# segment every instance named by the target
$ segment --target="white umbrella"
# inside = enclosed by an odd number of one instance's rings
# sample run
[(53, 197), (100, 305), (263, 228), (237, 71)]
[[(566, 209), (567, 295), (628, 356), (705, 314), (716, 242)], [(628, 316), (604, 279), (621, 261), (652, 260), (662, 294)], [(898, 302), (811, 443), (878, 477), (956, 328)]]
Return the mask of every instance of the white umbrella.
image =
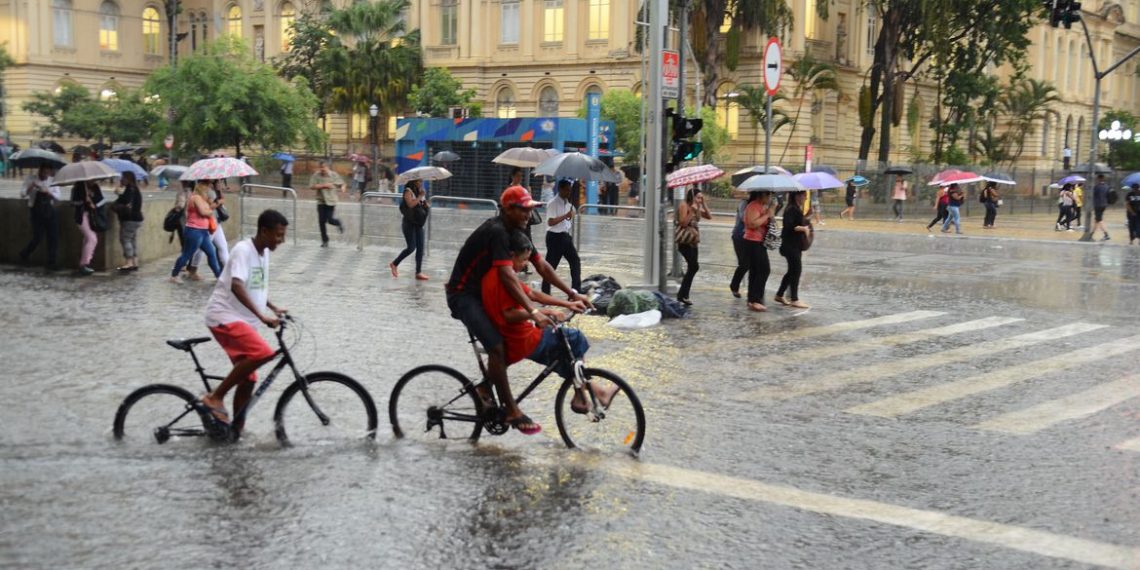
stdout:
[(156, 177), (162, 177), (171, 180), (178, 180), (181, 175), (187, 171), (189, 167), (178, 165), (161, 165), (154, 168), (150, 171), (150, 175)]
[(199, 160), (195, 162), (178, 178), (183, 181), (212, 180), (219, 180), (236, 177), (253, 176), (259, 174), (256, 170), (240, 159), (229, 157), (213, 157)]
[[(532, 168), (537, 166), (544, 161), (554, 155), (560, 154), (560, 152), (554, 149), (542, 149), (530, 147), (517, 147), (504, 151), (492, 160), (493, 163), (524, 168)], [(551, 151), (555, 152), (552, 156)]]
[(77, 182), (89, 181), (116, 178), (121, 177), (120, 173), (102, 162), (96, 161), (83, 161), (63, 166), (56, 174), (53, 181), (57, 185), (73, 184)]
[(400, 185), (412, 180), (425, 180), (429, 181), (446, 179), (452, 176), (452, 173), (445, 168), (437, 166), (422, 166), (411, 169), (400, 174), (396, 179), (396, 184)]
[(570, 152), (551, 157), (545, 160), (535, 168), (534, 174), (556, 178), (568, 178), (586, 181), (598, 181), (620, 183), (620, 176), (612, 171), (600, 160), (579, 152)]
[(843, 188), (844, 183), (834, 176), (828, 173), (821, 171), (814, 171), (797, 174), (792, 178), (809, 189), (817, 190)]
[(775, 174), (760, 174), (750, 177), (738, 186), (738, 190), (751, 192), (762, 191), (782, 193), (780, 192), (794, 192), (807, 190), (807, 188), (790, 176)]

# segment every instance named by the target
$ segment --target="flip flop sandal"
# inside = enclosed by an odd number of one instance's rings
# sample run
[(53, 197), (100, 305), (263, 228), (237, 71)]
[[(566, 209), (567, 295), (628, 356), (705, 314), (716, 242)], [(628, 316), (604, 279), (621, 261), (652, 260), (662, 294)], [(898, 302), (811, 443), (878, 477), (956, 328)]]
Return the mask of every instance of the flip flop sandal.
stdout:
[(230, 419), (224, 407), (214, 407), (210, 406), (200, 399), (197, 403), (206, 408), (217, 422), (228, 425), (230, 423)]
[[(525, 414), (508, 421), (508, 423), (514, 428), (524, 435), (534, 435), (540, 433), (542, 430), (541, 426), (535, 422)], [(532, 427), (521, 427), (528, 424)]]

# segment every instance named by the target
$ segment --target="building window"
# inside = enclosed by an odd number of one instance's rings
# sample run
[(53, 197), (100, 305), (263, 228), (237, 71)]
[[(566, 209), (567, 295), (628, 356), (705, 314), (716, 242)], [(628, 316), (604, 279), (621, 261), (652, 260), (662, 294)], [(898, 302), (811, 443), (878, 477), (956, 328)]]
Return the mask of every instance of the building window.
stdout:
[(367, 139), (369, 135), (369, 125), (371, 118), (367, 112), (362, 113), (354, 113), (351, 115), (350, 132), (351, 139)]
[(294, 26), (296, 19), (296, 12), (294, 6), (287, 2), (282, 5), (280, 19), (281, 41), (281, 52), (289, 52), (291, 47), (291, 42), (294, 36)]
[(564, 9), (562, 0), (545, 0), (544, 7), (544, 13), (543, 42), (562, 42), (564, 31)]
[(118, 92), (118, 87), (112, 84), (108, 84), (100, 90), (99, 95), (99, 99), (102, 101), (108, 101), (117, 98)]
[(496, 97), (496, 114), (497, 118), (506, 119), (512, 119), (517, 117), (517, 110), (513, 90), (507, 87), (500, 90)]
[(806, 0), (804, 17), (805, 25), (805, 37), (809, 39), (817, 39), (817, 31), (818, 27), (816, 7), (816, 2), (819, 0)]
[(142, 14), (142, 28), (144, 43), (144, 50), (146, 55), (160, 55), (160, 37), (161, 29), (159, 12), (153, 7), (146, 7)]
[(517, 1), (504, 1), (501, 5), (500, 40), (500, 44), (509, 44), (514, 45), (519, 43), (519, 27), (520, 3)]
[(725, 34), (731, 30), (733, 24), (733, 20), (730, 12), (726, 10), (724, 17), (719, 30), (721, 34)]
[(609, 0), (590, 0), (589, 7), (589, 29), (588, 40), (607, 40), (609, 37), (610, 25), (610, 4)]
[(231, 5), (226, 12), (226, 33), (236, 38), (240, 38), (242, 35), (242, 16), (240, 7), (236, 5)]
[[(207, 17), (205, 11), (199, 14), (201, 39), (201, 42), (204, 46), (208, 40), (207, 25)], [(240, 16), (240, 10), (239, 12), (239, 18)]]
[(191, 53), (196, 53), (198, 44), (197, 27), (197, 19), (192, 13), (189, 18), (190, 22), (190, 38), (191, 46), (190, 44)]
[(867, 13), (866, 35), (865, 39), (866, 45), (866, 53), (871, 56), (874, 55), (876, 40), (877, 42), (877, 15), (873, 9), (868, 8)]
[(735, 140), (739, 134), (739, 106), (736, 99), (739, 97), (739, 93), (735, 91), (735, 86), (729, 83), (724, 83), (717, 90), (717, 105), (716, 110), (717, 120), (717, 124), (723, 128), (728, 132), (730, 139)]
[(455, 45), (457, 42), (458, 6), (456, 0), (445, 0), (441, 8), (441, 45)]
[(53, 37), (54, 45), (62, 47), (70, 47), (73, 45), (72, 30), (72, 6), (70, 0), (53, 0), (52, 4), (53, 22)]
[(557, 92), (555, 88), (551, 86), (547, 86), (540, 91), (539, 104), (539, 112), (540, 116), (557, 116), (559, 108), (559, 100)]
[(117, 51), (119, 47), (118, 38), (119, 9), (117, 5), (110, 1), (104, 1), (101, 5), (99, 11), (99, 19), (100, 23), (99, 34), (99, 43), (100, 49), (113, 51)]

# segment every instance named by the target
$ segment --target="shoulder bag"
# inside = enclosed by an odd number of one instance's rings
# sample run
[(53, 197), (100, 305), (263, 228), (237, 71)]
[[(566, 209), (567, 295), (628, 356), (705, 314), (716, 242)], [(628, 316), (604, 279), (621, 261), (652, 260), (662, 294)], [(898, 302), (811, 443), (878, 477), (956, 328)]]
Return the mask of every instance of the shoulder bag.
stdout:
[(95, 232), (106, 232), (109, 226), (106, 205), (88, 210), (88, 223), (91, 230)]

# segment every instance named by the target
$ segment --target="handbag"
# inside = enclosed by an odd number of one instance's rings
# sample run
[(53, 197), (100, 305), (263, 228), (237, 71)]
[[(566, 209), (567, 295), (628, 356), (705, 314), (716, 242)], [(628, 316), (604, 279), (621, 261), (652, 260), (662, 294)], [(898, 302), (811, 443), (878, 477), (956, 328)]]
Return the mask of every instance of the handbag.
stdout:
[(700, 240), (699, 230), (695, 227), (688, 225), (684, 226), (676, 226), (674, 233), (674, 239), (676, 244), (682, 246), (698, 245)]
[(217, 220), (212, 216), (208, 218), (208, 229), (209, 233), (213, 233), (217, 230), (218, 226)]
[(801, 239), (802, 247), (802, 251), (808, 251), (813, 243), (814, 237), (814, 228), (810, 225), (808, 225), (809, 231), (803, 235)]
[(215, 209), (216, 216), (217, 222), (222, 223), (226, 222), (230, 217), (230, 216), (224, 205), (218, 205)]
[(769, 220), (767, 232), (762, 242), (768, 250), (778, 250), (782, 244), (782, 238), (781, 231), (777, 223), (773, 220)]
[(95, 232), (103, 232), (107, 231), (109, 224), (107, 213), (106, 206), (101, 206), (88, 211), (88, 224), (91, 230)]
[(172, 208), (166, 215), (163, 221), (163, 230), (169, 232), (174, 232), (179, 230), (182, 225), (183, 210), (176, 208)]
[(428, 216), (428, 209), (421, 203), (410, 209), (410, 212), (407, 216), (408, 221), (413, 225), (419, 227), (423, 227), (426, 223)]

